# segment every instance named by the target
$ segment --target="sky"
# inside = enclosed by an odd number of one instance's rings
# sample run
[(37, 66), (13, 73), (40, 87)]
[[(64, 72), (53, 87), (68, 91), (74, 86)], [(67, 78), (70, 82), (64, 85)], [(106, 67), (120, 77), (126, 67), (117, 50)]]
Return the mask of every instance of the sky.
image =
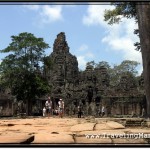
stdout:
[[(51, 48), (47, 49), (45, 52), (46, 55), (50, 55), (53, 50), (53, 44), (56, 37), (60, 32), (65, 32), (67, 42), (70, 49), (70, 53), (76, 56), (78, 61), (78, 65), (79, 69), (84, 70), (86, 66), (86, 63), (94, 60), (97, 63), (101, 61), (107, 61), (111, 66), (120, 64), (124, 60), (131, 60), (138, 61), (140, 64), (138, 68), (139, 75), (142, 71), (142, 60), (141, 53), (135, 50), (134, 43), (140, 40), (134, 33), (133, 35), (134, 29), (138, 28), (138, 25), (136, 24), (134, 19), (127, 19), (123, 18), (121, 23), (112, 25), (108, 25), (104, 20), (104, 13), (105, 9), (112, 9), (115, 7), (108, 4), (107, 5), (101, 2), (102, 3), (96, 4), (89, 3), (88, 5), (77, 5), (75, 2), (71, 5), (65, 5), (57, 4), (53, 5), (47, 3), (43, 5), (37, 3), (33, 5), (26, 4), (20, 5), (0, 5), (0, 49), (6, 48), (11, 42), (11, 35), (17, 35), (23, 32), (28, 32), (33, 34), (38, 38), (42, 37), (46, 43), (48, 43)], [(0, 53), (0, 62), (7, 55)]]

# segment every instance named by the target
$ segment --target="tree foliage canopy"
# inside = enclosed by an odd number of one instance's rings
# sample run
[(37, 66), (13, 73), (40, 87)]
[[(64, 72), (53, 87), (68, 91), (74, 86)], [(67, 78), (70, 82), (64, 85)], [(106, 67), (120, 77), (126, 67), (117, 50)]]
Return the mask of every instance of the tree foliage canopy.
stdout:
[(46, 93), (50, 91), (50, 88), (46, 79), (43, 77), (42, 72), (43, 59), (44, 55), (44, 50), (50, 47), (49, 46), (48, 44), (44, 42), (43, 38), (36, 38), (33, 34), (25, 32), (21, 33), (17, 36), (11, 36), (12, 40), (12, 41), (9, 45), (9, 46), (2, 50), (0, 50), (1, 53), (7, 53), (9, 54), (5, 57), (0, 65), (1, 80), (1, 84), (5, 87), (11, 89), (11, 94), (16, 96), (18, 100), (23, 100), (30, 99), (30, 100), (41, 96)]
[[(109, 25), (112, 25), (116, 23), (120, 23), (122, 18), (128, 18), (126, 19), (134, 18), (136, 23), (137, 23), (138, 19), (137, 20), (136, 4), (135, 2), (112, 2), (110, 3), (116, 7), (112, 10), (105, 10), (104, 17), (104, 21), (107, 21)], [(139, 51), (141, 50), (141, 47), (139, 42), (135, 42), (137, 43), (134, 43), (135, 48), (136, 47), (135, 49)], [(134, 30), (134, 34), (138, 34), (136, 35), (139, 36), (139, 31), (140, 30), (136, 29)]]
[(135, 18), (137, 21), (136, 7), (135, 2), (112, 2), (110, 3), (116, 7), (112, 10), (105, 10), (104, 19), (106, 21), (108, 21), (108, 24), (113, 25), (111, 24), (118, 23), (119, 23), (123, 17), (127, 18), (127, 19), (131, 18)]

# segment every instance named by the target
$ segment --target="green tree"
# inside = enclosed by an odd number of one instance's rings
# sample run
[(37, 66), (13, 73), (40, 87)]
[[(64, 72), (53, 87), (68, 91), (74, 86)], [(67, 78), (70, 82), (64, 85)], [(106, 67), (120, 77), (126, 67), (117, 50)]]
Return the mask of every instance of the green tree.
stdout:
[(91, 62), (87, 62), (86, 65), (87, 66), (92, 66), (94, 68), (96, 63), (93, 61), (89, 61)]
[(143, 63), (144, 83), (145, 90), (146, 94), (147, 106), (147, 116), (150, 117), (150, 33), (150, 27), (149, 29), (150, 23), (150, 2), (116, 2), (111, 4), (115, 5), (115, 9), (113, 10), (106, 10), (105, 13), (104, 18), (105, 16), (105, 21), (108, 21), (109, 24), (118, 23), (121, 21), (121, 17), (131, 18), (135, 18), (135, 20), (138, 24), (139, 28), (138, 31), (136, 28), (135, 33), (139, 33), (140, 41), (140, 45), (139, 43), (135, 43), (135, 46), (139, 46), (136, 49), (141, 48), (142, 57)]
[(125, 60), (121, 62), (122, 63), (118, 65), (114, 65), (113, 68), (111, 68), (108, 70), (110, 75), (110, 84), (114, 86), (115, 85), (119, 83), (122, 76), (122, 75), (126, 75), (131, 76), (136, 78), (136, 77), (138, 73), (136, 69), (139, 64), (139, 63), (135, 61)]
[(109, 63), (105, 61), (102, 61), (97, 64), (95, 64), (95, 68), (105, 67), (105, 68), (109, 69), (110, 67)]
[(136, 70), (137, 66), (141, 63), (136, 62), (138, 61), (125, 60), (123, 61), (122, 61), (120, 65), (117, 66), (117, 70), (119, 74), (123, 74), (127, 72), (129, 72), (135, 76), (138, 74), (138, 71)]
[(33, 34), (25, 32), (21, 33), (17, 36), (11, 36), (12, 40), (12, 41), (9, 45), (9, 46), (2, 50), (0, 51), (3, 53), (8, 53), (8, 56), (5, 57), (0, 65), (0, 67), (1, 81), (2, 85), (6, 88), (10, 88), (11, 92), (12, 95), (16, 96), (17, 100), (22, 100), (26, 103), (27, 108), (26, 110), (28, 115), (30, 111), (31, 113), (31, 108), (32, 100), (33, 100), (49, 92), (50, 88), (47, 81), (43, 76), (42, 71), (43, 71), (42, 67), (44, 54), (44, 50), (50, 46), (44, 42), (43, 38), (36, 38)]
[(115, 23), (120, 23), (121, 19), (124, 17), (128, 19), (133, 18), (135, 18), (136, 22), (137, 22), (136, 4), (135, 2), (110, 2), (112, 3), (110, 4), (115, 6), (115, 9), (111, 10), (105, 10), (104, 16), (104, 20), (109, 22), (108, 23), (108, 24), (113, 25)]
[(49, 56), (45, 56), (43, 59), (43, 64), (44, 62), (43, 67), (43, 72), (45, 77), (47, 78), (48, 77), (51, 70), (53, 70), (54, 66), (54, 62), (53, 61)]

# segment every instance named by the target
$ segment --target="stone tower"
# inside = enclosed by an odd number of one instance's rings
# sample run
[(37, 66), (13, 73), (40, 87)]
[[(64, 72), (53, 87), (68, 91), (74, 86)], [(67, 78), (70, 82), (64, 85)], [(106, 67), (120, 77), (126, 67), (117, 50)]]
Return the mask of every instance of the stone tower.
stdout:
[(52, 96), (57, 102), (59, 98), (64, 98), (65, 101), (67, 101), (66, 98), (67, 94), (73, 89), (75, 82), (77, 82), (78, 76), (78, 65), (77, 58), (74, 56), (69, 52), (69, 48), (67, 43), (65, 34), (66, 33), (62, 32), (58, 34), (54, 42), (53, 47), (53, 51), (50, 56), (50, 58), (54, 64), (53, 69), (50, 74), (50, 83), (52, 83)]

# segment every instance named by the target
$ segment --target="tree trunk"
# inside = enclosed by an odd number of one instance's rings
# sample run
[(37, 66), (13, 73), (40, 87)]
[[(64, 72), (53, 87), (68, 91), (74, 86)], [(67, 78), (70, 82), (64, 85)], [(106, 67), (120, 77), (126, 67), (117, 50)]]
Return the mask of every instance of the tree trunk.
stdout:
[(144, 82), (145, 90), (147, 105), (147, 117), (150, 117), (150, 2), (137, 2), (137, 4), (136, 6), (138, 19), (139, 31), (140, 38), (141, 48), (143, 63), (143, 68)]
[(27, 98), (26, 103), (26, 114), (28, 117), (29, 113), (29, 100)]
[(30, 99), (27, 99), (26, 102), (26, 115), (28, 116), (32, 115), (32, 108), (31, 110), (32, 104)]

